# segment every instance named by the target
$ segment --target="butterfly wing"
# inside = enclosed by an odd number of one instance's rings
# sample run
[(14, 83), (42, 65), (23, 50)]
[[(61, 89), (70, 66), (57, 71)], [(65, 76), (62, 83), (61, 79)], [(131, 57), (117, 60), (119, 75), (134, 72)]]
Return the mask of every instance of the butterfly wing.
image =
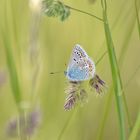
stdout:
[(67, 75), (66, 75), (69, 80), (72, 81), (82, 81), (87, 80), (94, 76), (95, 70), (95, 66), (93, 62), (90, 58), (81, 58), (79, 62), (78, 60), (78, 63), (74, 63), (70, 66), (72, 67), (69, 67), (67, 71)]
[(90, 77), (92, 77), (93, 78), (95, 74), (95, 70), (96, 71), (94, 62), (88, 57), (86, 61), (87, 64)]
[(73, 50), (73, 54), (77, 59), (85, 57), (89, 57), (88, 56), (85, 50), (78, 44), (76, 44)]
[(75, 45), (74, 49), (73, 49), (69, 64), (67, 70), (66, 77), (71, 81), (81, 81), (86, 80), (94, 76), (95, 71), (95, 67), (94, 63), (88, 56), (84, 49), (82, 49), (80, 45), (76, 44), (78, 45)]
[(70, 66), (76, 63), (78, 63), (78, 62), (81, 58), (88, 57), (88, 56), (84, 49), (82, 49), (82, 47), (78, 44), (77, 43), (73, 49), (70, 59), (68, 67), (72, 67)]

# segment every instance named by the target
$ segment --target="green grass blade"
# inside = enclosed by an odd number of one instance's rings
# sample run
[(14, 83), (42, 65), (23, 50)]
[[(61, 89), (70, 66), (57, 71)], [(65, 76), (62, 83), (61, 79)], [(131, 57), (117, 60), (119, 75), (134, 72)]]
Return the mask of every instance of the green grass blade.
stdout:
[(140, 128), (140, 111), (139, 111), (135, 124), (130, 135), (129, 140), (136, 140), (136, 138)]
[(64, 126), (61, 131), (57, 139), (57, 140), (61, 140), (63, 135), (65, 131), (68, 127), (72, 120), (77, 111), (76, 109), (74, 110), (73, 111), (70, 115), (66, 122), (65, 122)]
[(99, 128), (97, 135), (97, 140), (102, 140), (103, 138), (103, 134), (106, 121), (110, 110), (113, 96), (112, 91), (113, 93), (113, 87), (112, 85), (108, 93), (109, 94), (107, 98), (107, 100), (105, 104), (105, 105), (104, 109), (105, 107), (103, 114), (103, 118), (101, 120), (101, 126)]
[(17, 104), (17, 105), (19, 104), (21, 100), (21, 96), (20, 91), (18, 78), (15, 64), (13, 58), (13, 56), (9, 41), (7, 37), (5, 32), (3, 32), (3, 37), (5, 52), (7, 60), (7, 64), (9, 72), (10, 77), (11, 87), (13, 91), (13, 95), (15, 99), (15, 101)]
[(102, 55), (97, 61), (95, 64), (98, 65), (98, 64), (104, 57), (107, 53), (107, 51), (105, 51)]
[(108, 47), (109, 56), (111, 68), (112, 74), (113, 82), (115, 93), (117, 105), (118, 113), (119, 117), (120, 129), (121, 139), (124, 140), (125, 138), (125, 123), (124, 119), (125, 121), (124, 117), (123, 104), (122, 95), (120, 95), (120, 94), (122, 90), (122, 86), (121, 82), (120, 75), (118, 67), (115, 53), (114, 48), (113, 42), (110, 40), (112, 40), (111, 38), (108, 24), (105, 24), (105, 31)]
[[(103, 135), (104, 129), (108, 114), (109, 114), (109, 112), (111, 105), (112, 101), (111, 103), (113, 95), (112, 93), (113, 91), (112, 85), (110, 89), (110, 90), (108, 94), (109, 94), (107, 100), (105, 104), (103, 115), (101, 122), (101, 126), (99, 128), (97, 136), (97, 140), (102, 140), (103, 139)], [(140, 65), (139, 65), (134, 72), (130, 77), (127, 82), (124, 86), (124, 89), (122, 90), (125, 90), (133, 80), (137, 73), (140, 69)], [(132, 124), (131, 127), (132, 129)]]
[[(122, 45), (121, 52), (119, 58), (119, 63), (121, 68), (123, 64), (123, 63), (122, 59), (123, 61), (125, 57), (125, 54), (127, 51), (129, 47), (129, 45), (128, 45), (130, 41), (132, 35), (135, 25), (136, 18), (138, 21), (139, 19), (133, 15), (135, 15), (135, 12), (132, 8), (131, 15), (132, 15), (131, 18), (130, 25), (127, 30), (127, 33), (125, 37), (126, 38)], [(140, 8), (139, 4), (137, 7), (136, 5), (137, 11), (138, 12)]]
[(140, 65), (138, 65), (138, 66), (134, 72), (128, 80), (127, 83), (126, 83), (124, 88), (126, 88), (130, 83), (135, 76), (138, 71), (139, 71), (140, 67)]
[(135, 4), (136, 16), (138, 28), (139, 36), (140, 39), (140, 24), (139, 13), (139, 9), (137, 5), (138, 4), (139, 5), (137, 1), (138, 0), (135, 0)]
[[(126, 38), (123, 43), (119, 59), (120, 69), (122, 67), (123, 63), (122, 59), (123, 61), (125, 56), (125, 55), (129, 47), (129, 43), (133, 32), (135, 25), (134, 27), (135, 23), (135, 19), (136, 20), (134, 16), (133, 15), (134, 15), (134, 11), (133, 10), (132, 17), (131, 22), (129, 27), (125, 38)], [(125, 109), (126, 111), (126, 115), (128, 119), (128, 123), (130, 131), (132, 128), (132, 126), (129, 113), (127, 105), (126, 100), (125, 94), (123, 92), (123, 97)], [(137, 9), (138, 11), (140, 7), (138, 6), (137, 5)]]
[[(134, 19), (130, 20), (133, 22), (131, 22), (126, 34), (125, 39), (123, 43), (119, 59), (119, 64), (123, 64), (124, 56), (126, 52), (125, 50), (127, 50), (129, 45), (128, 44), (133, 32), (134, 28), (135, 20), (133, 16), (132, 18)], [(109, 96), (106, 102), (108, 103), (105, 104), (103, 116), (101, 121), (101, 125), (99, 129), (99, 131), (97, 135), (97, 139), (100, 140), (102, 139), (105, 126), (106, 121), (107, 119), (107, 115), (109, 115), (105, 113), (108, 112), (108, 113), (110, 112), (106, 110), (110, 110), (107, 108), (110, 108), (111, 104), (108, 104), (109, 101), (111, 103), (112, 98), (109, 97), (111, 96)], [(120, 11), (117, 18), (116, 19), (116, 20), (113, 25), (115, 26), (112, 26), (112, 31), (120, 19), (121, 15), (122, 17), (122, 12), (123, 12), (121, 9)], [(128, 120), (128, 124), (131, 131), (132, 125), (130, 119), (130, 117), (127, 107), (126, 108), (126, 112)], [(130, 14), (127, 12), (128, 13), (124, 16), (126, 17)], [(133, 74), (130, 79), (129, 80), (133, 79)], [(126, 84), (124, 88), (127, 87)], [(122, 7), (124, 4), (123, 2)], [(123, 7), (120, 8), (123, 9)], [(124, 24), (124, 21), (123, 22)], [(110, 92), (109, 93), (110, 95)]]
[(5, 27), (4, 29), (6, 30), (2, 30), (2, 36), (5, 52), (6, 57), (7, 61), (7, 64), (9, 73), (11, 86), (13, 95), (18, 108), (20, 111), (20, 107), (19, 104), (21, 101), (21, 93), (19, 84), (19, 80), (18, 77), (15, 63), (12, 51), (10, 40), (10, 36), (11, 35), (7, 34), (9, 30), (8, 29), (7, 11), (7, 5), (5, 5)]
[(103, 12), (104, 26), (105, 33), (107, 44), (107, 46), (109, 57), (111, 67), (113, 83), (115, 95), (116, 99), (118, 115), (119, 120), (120, 132), (120, 138), (121, 140), (125, 140), (126, 139), (125, 132), (125, 120), (123, 106), (123, 101), (122, 94), (120, 94), (123, 88), (122, 89), (122, 84), (120, 74), (119, 68), (117, 62), (116, 56), (114, 48), (114, 46), (111, 33), (110, 30), (109, 23), (108, 25), (107, 11), (107, 7), (106, 0), (102, 1)]
[[(102, 117), (98, 131), (97, 136), (97, 140), (101, 140), (103, 139), (103, 135), (105, 127), (106, 122), (111, 108), (112, 98), (113, 100), (113, 93), (112, 95), (113, 89), (113, 84), (112, 86), (111, 84), (110, 89), (108, 93), (109, 94), (107, 98), (106, 102), (104, 106), (104, 109)], [(123, 10), (119, 10), (118, 13), (118, 14), (115, 21), (113, 22), (112, 27), (111, 29), (114, 30), (116, 26), (119, 22), (122, 16), (123, 19), (124, 15), (124, 13), (123, 9), (124, 11), (123, 7), (126, 2), (124, 0), (121, 5), (122, 5), (120, 9), (121, 9)], [(102, 48), (105, 44), (105, 41), (102, 46)], [(128, 12), (127, 15), (129, 14)], [(123, 61), (122, 59), (121, 61)], [(129, 118), (128, 120), (130, 120)], [(123, 22), (124, 24), (124, 21)]]
[[(113, 93), (112, 95), (113, 89), (111, 85), (111, 89), (110, 89), (108, 97), (104, 108), (105, 108), (103, 114), (103, 116), (101, 122), (101, 127), (100, 125), (99, 130), (97, 136), (97, 140), (99, 140), (103, 139), (103, 135), (104, 129), (108, 114), (109, 114), (109, 112), (111, 105), (112, 98), (113, 96), (112, 97)], [(139, 70), (140, 69), (140, 65), (139, 65), (134, 72), (130, 77), (126, 84), (124, 85), (124, 89), (122, 90), (125, 90), (128, 86), (130, 83), (134, 78), (136, 74)], [(131, 127), (132, 129), (132, 126)]]

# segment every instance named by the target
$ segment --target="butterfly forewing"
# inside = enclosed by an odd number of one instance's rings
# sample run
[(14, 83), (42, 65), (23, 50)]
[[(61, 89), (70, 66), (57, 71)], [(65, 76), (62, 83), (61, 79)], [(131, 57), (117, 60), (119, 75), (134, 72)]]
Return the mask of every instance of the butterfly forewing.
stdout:
[(79, 44), (76, 44), (74, 48), (73, 49), (70, 59), (68, 67), (71, 67), (71, 65), (76, 64), (78, 64), (81, 58), (88, 57), (88, 56), (84, 49), (83, 50)]
[(67, 76), (70, 81), (80, 81), (87, 80), (89, 78), (89, 74), (87, 66), (86, 67), (85, 62), (82, 58), (77, 65), (77, 63), (72, 64), (70, 68), (69, 66), (67, 73)]

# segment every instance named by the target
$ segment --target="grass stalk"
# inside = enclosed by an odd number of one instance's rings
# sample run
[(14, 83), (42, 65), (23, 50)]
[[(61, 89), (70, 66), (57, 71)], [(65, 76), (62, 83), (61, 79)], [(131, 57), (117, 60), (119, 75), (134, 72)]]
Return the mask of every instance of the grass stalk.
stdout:
[(119, 59), (119, 64), (121, 69), (123, 65), (123, 62), (125, 62), (121, 60), (124, 60), (125, 56), (126, 53), (129, 47), (129, 43), (133, 32), (135, 25), (134, 27), (135, 23), (135, 19), (133, 18), (127, 31), (127, 33), (125, 37), (126, 38), (124, 42), (123, 43), (120, 54)]
[(41, 15), (40, 11), (35, 13), (36, 12), (32, 11), (31, 20), (30, 28), (29, 37), (29, 59), (31, 63), (32, 70), (32, 74), (31, 76), (32, 82), (31, 80), (32, 84), (31, 88), (30, 101), (33, 106), (35, 102), (36, 104), (36, 99), (38, 99), (38, 94), (36, 90), (38, 79), (40, 71), (41, 64), (40, 63), (40, 48), (38, 44), (39, 44), (38, 35), (39, 37), (39, 29), (41, 21)]
[(118, 68), (117, 60), (114, 48), (114, 46), (111, 33), (110, 31), (109, 22), (108, 24), (107, 9), (107, 5), (106, 0), (101, 0), (103, 11), (104, 27), (106, 39), (108, 52), (109, 56), (110, 63), (111, 67), (113, 83), (115, 95), (117, 108), (118, 114), (119, 123), (120, 129), (120, 138), (121, 140), (125, 140), (126, 139), (125, 132), (125, 120), (123, 106), (123, 101), (122, 94), (120, 94), (123, 88), (122, 87), (122, 83), (120, 75), (119, 66)]
[[(120, 57), (119, 58), (119, 62), (121, 68), (123, 64), (123, 63), (122, 59), (123, 61), (124, 59), (126, 51), (127, 52), (129, 45), (128, 45), (133, 32), (135, 25), (134, 27), (135, 23), (135, 17), (132, 16), (132, 21), (131, 19), (132, 23), (131, 21), (130, 26), (127, 33), (126, 38), (122, 46), (123, 46), (121, 50)], [(126, 101), (126, 98), (124, 92), (124, 88), (126, 87), (124, 87), (122, 92), (123, 96), (123, 99), (126, 112), (126, 115), (128, 119), (129, 130), (133, 129), (132, 128), (132, 126), (129, 113)], [(140, 7), (138, 5), (137, 7), (137, 10), (138, 12)]]
[[(103, 117), (102, 118), (101, 125), (98, 132), (97, 136), (97, 140), (101, 140), (102, 139), (105, 126), (106, 120), (107, 120), (107, 116), (109, 113), (108, 108), (112, 107), (111, 106), (111, 101), (109, 100), (112, 100), (112, 97), (110, 98), (111, 91), (109, 91), (109, 95), (106, 102), (104, 109)], [(123, 64), (124, 57), (123, 57), (126, 52), (127, 51), (123, 51), (127, 49), (128, 49), (128, 43), (131, 37), (134, 27), (135, 20), (132, 20), (131, 24), (130, 22), (130, 27), (128, 29), (127, 34), (124, 41), (123, 46), (122, 44), (121, 54), (119, 58), (119, 64)], [(127, 83), (127, 84), (124, 85), (124, 88), (126, 88), (130, 83), (134, 77), (139, 68), (139, 66), (132, 76), (129, 79)], [(114, 23), (112, 27), (113, 30), (116, 25), (116, 22), (117, 24), (119, 20), (117, 20), (121, 18), (119, 17), (122, 16), (122, 11), (121, 9), (118, 15), (118, 18), (115, 19), (117, 19)], [(131, 131), (132, 126), (129, 113), (127, 108), (126, 110), (128, 119), (128, 124)], [(128, 16), (129, 13), (128, 12), (126, 16)], [(124, 4), (123, 2), (122, 7)], [(123, 7), (120, 8), (123, 9)], [(110, 104), (108, 103), (109, 101), (110, 103)], [(108, 114), (105, 113), (108, 112)], [(124, 48), (126, 49), (123, 49)], [(112, 85), (111, 86), (112, 88)]]
[(14, 62), (11, 48), (9, 44), (9, 40), (7, 40), (7, 37), (5, 33), (3, 31), (3, 38), (5, 50), (6, 55), (7, 59), (7, 64), (10, 76), (10, 80), (11, 86), (13, 92), (12, 92), (16, 103), (19, 108), (19, 104), (21, 100), (21, 96), (20, 91), (18, 78), (15, 64)]
[(8, 29), (7, 11), (7, 5), (6, 3), (5, 14), (5, 32), (3, 29), (2, 32), (3, 42), (6, 56), (8, 69), (9, 73), (11, 86), (12, 90), (13, 96), (17, 105), (18, 110), (20, 111), (21, 94), (21, 92), (19, 82), (17, 71), (14, 59), (12, 50), (10, 40), (10, 36), (11, 35), (7, 34), (9, 30)]
[(19, 119), (18, 127), (19, 129), (19, 134), (20, 140), (27, 140), (26, 136), (23, 133), (23, 128), (25, 124), (25, 121), (24, 124), (20, 122), (21, 120), (21, 116), (23, 116), (24, 121), (25, 119), (25, 118), (23, 114), (24, 114), (24, 110), (21, 106), (22, 96), (20, 95), (22, 95), (20, 87), (20, 83), (19, 81), (18, 74), (16, 66), (16, 61), (15, 63), (14, 56), (12, 50), (12, 46), (10, 40), (10, 35), (8, 34), (10, 30), (9, 31), (8, 21), (7, 14), (8, 16), (7, 11), (8, 11), (7, 7), (8, 9), (7, 1), (5, 1), (5, 14), (4, 12), (5, 16), (5, 25), (4, 30), (1, 30), (2, 32), (3, 45), (5, 50), (6, 59), (7, 61), (7, 65), (9, 73), (11, 87), (13, 96), (17, 107), (19, 116), (18, 115)]
[(96, 65), (98, 65), (98, 64), (104, 57), (107, 53), (107, 52), (106, 50), (96, 62)]
[(104, 22), (102, 18), (98, 17), (93, 14), (87, 12), (76, 8), (74, 8), (68, 5), (64, 5), (67, 7), (72, 10), (82, 13), (97, 19), (98, 20)]
[[(65, 124), (60, 133), (57, 140), (61, 140), (63, 135), (65, 131), (68, 127), (73, 117), (76, 112), (76, 108), (69, 117), (65, 123)], [(99, 63), (104, 57), (107, 53), (107, 52), (106, 50), (96, 62), (95, 65), (97, 66)]]
[[(103, 135), (105, 124), (107, 120), (107, 116), (108, 116), (111, 105), (112, 98), (113, 96), (112, 91), (113, 93), (113, 87), (111, 86), (108, 97), (106, 102), (105, 107), (103, 114), (103, 116), (101, 122), (101, 126), (99, 128), (97, 136), (97, 140), (102, 140), (103, 139)], [(140, 65), (139, 65), (134, 72), (130, 77), (127, 82), (124, 86), (123, 92), (126, 88), (127, 88), (136, 75), (136, 74), (140, 69)], [(130, 128), (132, 129), (132, 124)]]
[(135, 0), (135, 6), (136, 16), (138, 29), (139, 35), (139, 39), (140, 37), (140, 24), (139, 13), (139, 9), (137, 5), (138, 1), (137, 3), (137, 0)]
[(129, 139), (130, 140), (136, 140), (136, 138), (140, 128), (140, 110), (137, 116), (137, 118), (131, 133)]
[(112, 91), (113, 93), (113, 86), (111, 86), (111, 87), (108, 93), (109, 93), (107, 100), (105, 104), (105, 109), (103, 113), (103, 117), (101, 121), (101, 126), (99, 128), (97, 135), (97, 140), (102, 140), (103, 138), (103, 134), (106, 121), (109, 113), (112, 101), (113, 96)]
[(64, 126), (61, 131), (57, 139), (57, 140), (61, 140), (64, 133), (68, 127), (71, 122), (73, 118), (74, 114), (76, 114), (77, 110), (76, 112), (76, 108), (70, 115), (66, 122), (65, 122)]
[(26, 114), (24, 109), (23, 108), (20, 112), (18, 119), (18, 127), (19, 131), (18, 129), (19, 133), (20, 140), (28, 140), (28, 136), (25, 131), (25, 129), (27, 126)]
[(139, 69), (140, 69), (140, 65), (139, 65), (131, 76), (128, 80), (127, 83), (126, 83), (124, 88), (126, 88), (130, 83), (135, 76)]

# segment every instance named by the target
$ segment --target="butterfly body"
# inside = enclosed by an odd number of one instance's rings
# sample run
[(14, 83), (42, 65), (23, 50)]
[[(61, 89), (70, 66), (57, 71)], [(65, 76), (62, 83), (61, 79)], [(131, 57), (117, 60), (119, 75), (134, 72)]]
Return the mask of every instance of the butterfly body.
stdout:
[(94, 77), (95, 71), (95, 65), (94, 63), (90, 58), (85, 51), (81, 46), (77, 44), (78, 45), (75, 45), (74, 49), (73, 49), (69, 64), (67, 69), (66, 76), (69, 79), (67, 80), (74, 81), (82, 81), (87, 80)]

